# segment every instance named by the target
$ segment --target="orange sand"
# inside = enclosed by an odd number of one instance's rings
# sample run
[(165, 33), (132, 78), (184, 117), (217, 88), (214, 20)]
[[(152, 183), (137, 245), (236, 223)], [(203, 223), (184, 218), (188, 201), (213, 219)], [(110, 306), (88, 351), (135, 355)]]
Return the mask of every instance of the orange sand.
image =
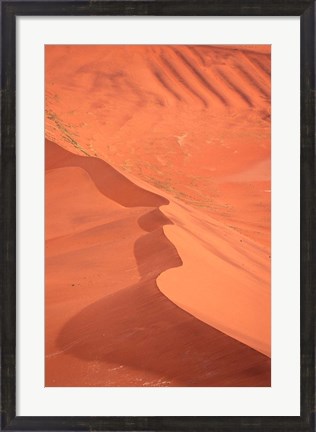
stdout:
[(270, 47), (131, 47), (47, 46), (46, 51), (46, 235), (46, 386), (148, 386), (180, 385), (189, 386), (270, 386)]

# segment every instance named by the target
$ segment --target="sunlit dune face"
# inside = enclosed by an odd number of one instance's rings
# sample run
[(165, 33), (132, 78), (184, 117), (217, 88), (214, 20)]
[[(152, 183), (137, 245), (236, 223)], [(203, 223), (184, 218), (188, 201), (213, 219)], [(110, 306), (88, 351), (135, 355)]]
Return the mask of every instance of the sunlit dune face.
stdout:
[(45, 295), (46, 343), (46, 386), (270, 386), (271, 327), (270, 259), (271, 172), (270, 114), (271, 70), (270, 46), (204, 45), (148, 46), (51, 46), (45, 47), (46, 131), (46, 291)]
[[(157, 196), (134, 185), (117, 173), (116, 182), (121, 183), (119, 188), (126, 200), (126, 193), (132, 185), (134, 196), (129, 195), (128, 207), (120, 205), (121, 198), (118, 193), (115, 201), (103, 192), (111, 168), (101, 162), (98, 173), (93, 159), (73, 155), (47, 140), (46, 147), (47, 166), (46, 179), (46, 386), (155, 385), (224, 385), (237, 386), (241, 383), (249, 385), (263, 385), (269, 382), (269, 360), (257, 352), (211, 328), (176, 306), (160, 293), (156, 283), (157, 276), (170, 268), (181, 266), (182, 262), (175, 247), (164, 234), (163, 227), (173, 223), (157, 208), (150, 208)], [(236, 369), (235, 358), (242, 358), (247, 361)], [(218, 357), (219, 349), (224, 349), (225, 355)], [(253, 370), (249, 374), (249, 362)], [(155, 205), (166, 202), (158, 200)]]

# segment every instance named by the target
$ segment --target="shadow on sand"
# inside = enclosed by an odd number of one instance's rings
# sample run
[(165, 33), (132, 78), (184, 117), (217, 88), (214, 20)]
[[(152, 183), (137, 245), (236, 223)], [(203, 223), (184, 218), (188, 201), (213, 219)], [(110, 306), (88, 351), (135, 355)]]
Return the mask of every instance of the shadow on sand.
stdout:
[[(125, 206), (146, 206), (155, 208), (139, 218), (138, 223), (145, 233), (134, 243), (134, 253), (137, 263), (140, 279), (138, 283), (107, 296), (83, 309), (64, 326), (58, 337), (57, 344), (60, 350), (87, 361), (110, 362), (114, 364), (129, 366), (140, 371), (152, 371), (171, 385), (182, 386), (270, 386), (270, 359), (202, 322), (178, 307), (165, 297), (158, 289), (156, 279), (160, 273), (170, 268), (180, 266), (182, 262), (175, 247), (164, 235), (163, 226), (172, 222), (161, 213), (158, 206), (169, 203), (166, 199), (138, 187), (101, 160), (73, 155), (55, 144), (48, 142), (48, 161), (54, 160), (53, 164), (47, 163), (47, 169), (69, 166), (79, 166), (87, 171), (99, 190), (106, 196)], [(122, 380), (116, 385), (125, 386), (134, 385), (122, 374)]]

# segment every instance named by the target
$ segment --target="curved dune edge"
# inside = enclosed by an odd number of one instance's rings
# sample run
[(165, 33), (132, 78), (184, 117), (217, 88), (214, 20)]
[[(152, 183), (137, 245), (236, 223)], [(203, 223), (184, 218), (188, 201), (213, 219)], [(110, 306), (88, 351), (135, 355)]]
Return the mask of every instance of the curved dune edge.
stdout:
[(158, 287), (171, 301), (197, 318), (215, 328), (271, 358), (271, 335), (270, 322), (271, 318), (270, 291), (270, 268), (267, 253), (262, 247), (238, 233), (204, 217), (204, 221), (198, 219), (194, 213), (189, 214), (177, 204), (171, 202), (166, 206), (161, 206), (161, 210), (174, 224), (163, 227), (165, 234), (171, 243), (175, 246), (182, 261), (183, 266), (167, 270), (159, 275), (157, 282)]
[[(128, 187), (128, 192), (133, 184), (135, 191), (142, 189), (150, 206), (158, 208), (171, 224), (162, 226), (164, 236), (171, 242), (183, 264), (161, 271), (156, 280), (160, 292), (176, 305), (196, 318), (267, 356), (271, 357), (270, 265), (267, 249), (223, 224), (175, 199), (159, 189), (115, 168), (98, 158), (88, 158), (97, 170), (89, 174), (96, 176), (100, 164), (116, 172), (115, 179), (120, 178)], [(88, 157), (76, 155), (57, 145), (58, 149), (54, 156), (62, 167), (70, 163), (83, 167)], [(133, 199), (130, 203), (124, 197), (124, 188), (119, 193), (121, 206), (127, 207), (137, 205)], [(100, 183), (96, 183), (99, 190), (105, 192)], [(48, 146), (52, 144), (48, 139)]]
[[(91, 171), (91, 165), (106, 174), (113, 173), (112, 168), (105, 164), (96, 164), (94, 158), (87, 158), (61, 152), (55, 147), (56, 152), (45, 156), (68, 156), (55, 160), (54, 169), (51, 164), (46, 174), (47, 237), (46, 248), (46, 318), (45, 343), (46, 347), (45, 382), (47, 386), (258, 386), (270, 386), (270, 361), (267, 357), (210, 326), (175, 304), (157, 288), (156, 280), (164, 271), (182, 264), (176, 249), (166, 236), (162, 227), (172, 223), (159, 209), (159, 203), (168, 201), (145, 190), (140, 196), (137, 183), (132, 187), (137, 199), (129, 195), (128, 208), (121, 204), (123, 196), (114, 201), (107, 194), (98, 172)], [(115, 175), (116, 182), (120, 183), (119, 190), (123, 192), (128, 179)], [(143, 204), (157, 204), (153, 206), (134, 206), (140, 197)]]
[(172, 222), (162, 228), (166, 237), (174, 246), (183, 264), (161, 272), (156, 281), (159, 289), (166, 297), (179, 307), (205, 323), (271, 358), (271, 311), (270, 264), (269, 249), (220, 222), (174, 198), (165, 192), (136, 178), (129, 174), (124, 174), (127, 178), (138, 186), (158, 195), (167, 200), (170, 204), (162, 204), (157, 208)]

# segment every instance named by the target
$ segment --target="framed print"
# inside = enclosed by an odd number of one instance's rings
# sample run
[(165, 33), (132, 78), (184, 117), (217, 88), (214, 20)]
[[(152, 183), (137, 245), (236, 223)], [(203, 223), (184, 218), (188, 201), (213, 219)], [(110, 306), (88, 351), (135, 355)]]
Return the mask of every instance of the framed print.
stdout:
[(314, 431), (315, 376), (314, 340), (314, 261), (315, 43), (315, 11), (314, 2), (208, 2), (119, 1), (33, 2), (2, 1), (1, 205), (1, 429), (6, 430), (171, 430)]

